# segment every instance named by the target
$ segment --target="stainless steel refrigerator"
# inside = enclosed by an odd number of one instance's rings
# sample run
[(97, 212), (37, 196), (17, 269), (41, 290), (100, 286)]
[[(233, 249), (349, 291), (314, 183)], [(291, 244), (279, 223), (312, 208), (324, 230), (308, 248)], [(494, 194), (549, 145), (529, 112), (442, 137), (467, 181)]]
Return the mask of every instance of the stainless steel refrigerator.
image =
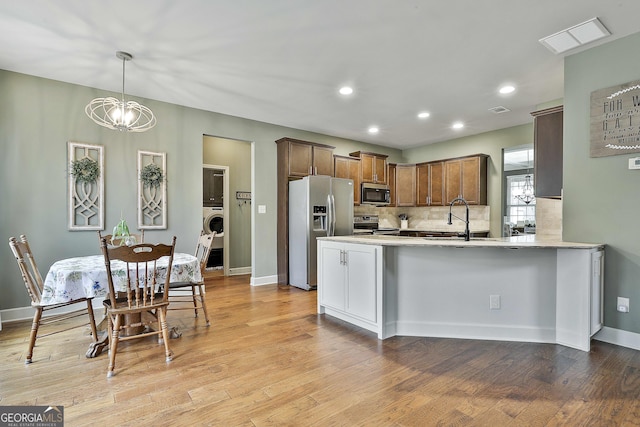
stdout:
[(347, 235), (353, 234), (353, 215), (354, 195), (353, 180), (316, 175), (289, 182), (289, 284), (307, 290), (317, 288), (317, 237)]

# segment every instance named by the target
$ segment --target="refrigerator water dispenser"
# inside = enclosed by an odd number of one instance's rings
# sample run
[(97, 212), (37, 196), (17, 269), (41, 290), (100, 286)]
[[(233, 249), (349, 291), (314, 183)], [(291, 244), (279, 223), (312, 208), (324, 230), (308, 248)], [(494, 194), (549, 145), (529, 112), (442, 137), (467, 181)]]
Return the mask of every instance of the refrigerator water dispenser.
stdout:
[(326, 233), (327, 227), (327, 207), (323, 206), (313, 205), (313, 231), (325, 231)]

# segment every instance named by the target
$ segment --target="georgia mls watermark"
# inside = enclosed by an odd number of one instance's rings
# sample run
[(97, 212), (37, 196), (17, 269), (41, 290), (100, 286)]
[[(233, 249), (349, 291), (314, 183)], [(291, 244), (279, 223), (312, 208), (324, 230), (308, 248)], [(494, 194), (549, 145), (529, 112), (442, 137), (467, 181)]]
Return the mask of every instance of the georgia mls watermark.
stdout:
[(64, 427), (64, 406), (0, 406), (0, 427)]

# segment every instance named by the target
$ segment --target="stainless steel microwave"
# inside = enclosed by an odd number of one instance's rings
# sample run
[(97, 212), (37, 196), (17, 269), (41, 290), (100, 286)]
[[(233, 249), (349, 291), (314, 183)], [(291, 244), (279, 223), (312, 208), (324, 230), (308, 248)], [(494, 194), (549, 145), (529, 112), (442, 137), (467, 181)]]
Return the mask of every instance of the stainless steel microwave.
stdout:
[(362, 183), (361, 200), (361, 204), (371, 204), (379, 206), (388, 205), (390, 204), (390, 188), (386, 185), (380, 184), (366, 183)]

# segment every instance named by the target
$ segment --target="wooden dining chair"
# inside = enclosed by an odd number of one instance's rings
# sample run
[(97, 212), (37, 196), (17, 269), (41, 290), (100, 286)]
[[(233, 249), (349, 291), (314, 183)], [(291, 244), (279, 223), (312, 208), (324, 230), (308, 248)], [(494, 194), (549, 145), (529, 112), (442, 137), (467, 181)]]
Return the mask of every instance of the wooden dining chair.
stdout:
[[(31, 305), (35, 312), (33, 318), (25, 364), (32, 364), (33, 349), (38, 338), (80, 327), (85, 327), (87, 323), (71, 325), (67, 322), (58, 329), (49, 329), (46, 334), (38, 335), (41, 326), (50, 325), (77, 317), (88, 315), (88, 324), (91, 328), (93, 341), (97, 342), (97, 331), (92, 304), (92, 298), (80, 298), (53, 304), (46, 304), (42, 302), (44, 283), (27, 239), (25, 235), (21, 235), (19, 240), (14, 237), (9, 238), (9, 245), (16, 259), (24, 283), (31, 299)], [(58, 311), (58, 313), (44, 316), (45, 312), (73, 305), (82, 303), (87, 306), (79, 309)]]
[(202, 280), (198, 282), (177, 282), (169, 284), (169, 297), (170, 305), (168, 310), (194, 310), (195, 317), (198, 317), (198, 310), (202, 310), (205, 318), (206, 326), (210, 325), (205, 299), (204, 278), (204, 274), (207, 262), (209, 257), (216, 232), (208, 234), (202, 230), (197, 242), (194, 256), (198, 258), (200, 271), (202, 276)]
[[(120, 246), (126, 243), (123, 237), (119, 236), (114, 238), (112, 234), (102, 235), (100, 230), (97, 231), (99, 241), (104, 237), (107, 241), (107, 245)], [(140, 233), (130, 234), (130, 236), (134, 239), (133, 243), (136, 244), (144, 243), (144, 230), (140, 230)]]
[[(166, 318), (166, 312), (168, 304), (168, 287), (170, 280), (176, 237), (174, 236), (170, 245), (143, 243), (131, 246), (109, 246), (105, 237), (101, 238), (101, 248), (104, 256), (109, 289), (109, 294), (104, 303), (107, 310), (109, 341), (109, 361), (107, 377), (114, 376), (115, 361), (119, 342), (157, 335), (159, 343), (164, 342), (166, 361), (172, 361), (172, 353), (169, 347), (169, 336)], [(113, 275), (112, 262), (117, 260), (126, 263), (126, 275)], [(164, 277), (159, 277), (156, 269), (158, 260), (168, 256)], [(147, 328), (141, 333), (126, 335), (132, 328), (149, 327), (156, 326), (155, 330)], [(152, 314), (152, 321), (145, 319), (144, 314)]]

